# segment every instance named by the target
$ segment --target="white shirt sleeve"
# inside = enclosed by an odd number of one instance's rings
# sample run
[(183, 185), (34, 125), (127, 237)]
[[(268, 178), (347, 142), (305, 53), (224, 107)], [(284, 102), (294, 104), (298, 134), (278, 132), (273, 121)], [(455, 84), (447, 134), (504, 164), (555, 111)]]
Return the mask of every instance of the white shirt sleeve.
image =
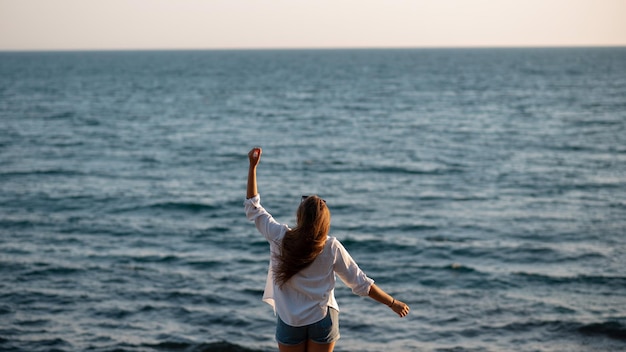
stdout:
[(347, 286), (351, 288), (353, 293), (360, 296), (368, 296), (370, 288), (374, 281), (365, 274), (358, 266), (347, 251), (339, 241), (335, 240), (334, 246), (335, 256), (334, 270), (338, 276)]
[(244, 206), (247, 218), (250, 221), (254, 221), (259, 232), (269, 241), (276, 242), (288, 229), (287, 225), (278, 223), (260, 204), (260, 195), (258, 194), (244, 201)]

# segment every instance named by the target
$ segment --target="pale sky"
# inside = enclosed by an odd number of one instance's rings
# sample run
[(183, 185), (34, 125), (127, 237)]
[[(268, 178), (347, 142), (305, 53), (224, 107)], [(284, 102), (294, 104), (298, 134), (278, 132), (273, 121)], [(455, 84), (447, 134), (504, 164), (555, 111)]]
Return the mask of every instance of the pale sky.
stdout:
[(0, 50), (187, 49), (294, 48), (459, 47), (546, 46), (626, 46), (626, 0), (0, 0)]

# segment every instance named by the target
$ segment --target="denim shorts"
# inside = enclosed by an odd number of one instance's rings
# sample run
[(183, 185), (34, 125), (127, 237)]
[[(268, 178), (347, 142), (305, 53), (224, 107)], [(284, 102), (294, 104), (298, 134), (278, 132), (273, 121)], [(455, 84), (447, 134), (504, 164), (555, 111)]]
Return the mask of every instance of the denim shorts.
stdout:
[(339, 312), (335, 309), (329, 307), (325, 318), (315, 323), (306, 326), (298, 327), (291, 326), (285, 323), (278, 317), (277, 321), (276, 338), (277, 342), (284, 345), (297, 345), (310, 340), (319, 344), (328, 344), (336, 341), (340, 338), (339, 329), (339, 321), (338, 316)]

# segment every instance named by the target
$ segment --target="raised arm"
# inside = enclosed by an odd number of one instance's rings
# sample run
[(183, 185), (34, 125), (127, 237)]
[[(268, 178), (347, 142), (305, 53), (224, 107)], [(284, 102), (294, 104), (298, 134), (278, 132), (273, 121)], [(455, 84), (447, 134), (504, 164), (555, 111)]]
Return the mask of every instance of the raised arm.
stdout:
[(376, 284), (372, 284), (369, 291), (368, 296), (377, 301), (388, 306), (397, 314), (401, 317), (407, 316), (410, 310), (408, 305), (401, 301), (395, 299), (380, 288)]
[(251, 198), (255, 196), (258, 192), (257, 187), (256, 172), (256, 168), (260, 161), (262, 150), (261, 148), (252, 148), (248, 154), (249, 160), (249, 166), (247, 186), (247, 198)]

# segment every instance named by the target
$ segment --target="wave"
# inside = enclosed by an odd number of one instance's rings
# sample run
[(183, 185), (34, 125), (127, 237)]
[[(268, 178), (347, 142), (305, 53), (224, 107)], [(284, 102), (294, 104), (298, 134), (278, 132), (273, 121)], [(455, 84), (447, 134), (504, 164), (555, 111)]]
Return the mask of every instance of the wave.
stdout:
[(37, 176), (61, 176), (65, 177), (76, 176), (83, 176), (87, 175), (83, 172), (72, 170), (53, 168), (48, 169), (24, 170), (17, 170), (0, 172), (0, 177), (14, 177)]
[(209, 343), (196, 344), (183, 342), (169, 342), (167, 341), (156, 344), (147, 344), (142, 346), (152, 348), (156, 350), (165, 351), (174, 351), (197, 352), (254, 352), (258, 351), (261, 352), (264, 350), (252, 349), (225, 341), (221, 341)]
[(159, 209), (175, 211), (183, 211), (198, 212), (206, 210), (212, 210), (218, 208), (218, 207), (212, 205), (194, 202), (163, 202), (161, 203), (157, 203), (149, 206), (148, 208), (155, 209)]
[[(88, 346), (84, 350), (97, 351), (106, 351), (129, 352), (140, 350), (169, 351), (173, 352), (177, 351), (192, 352), (264, 352), (264, 350), (258, 349), (253, 349), (237, 344), (224, 341), (219, 341), (207, 343), (198, 343), (167, 341), (154, 344), (130, 345), (125, 343), (109, 346)], [(28, 350), (33, 352), (54, 350), (55, 351), (74, 351), (77, 346), (73, 346), (70, 342), (60, 338), (46, 339), (35, 341), (13, 341), (7, 338), (0, 337), (0, 349), (7, 352)]]
[(500, 328), (511, 332), (516, 332), (538, 329), (548, 331), (554, 333), (559, 333), (567, 335), (574, 333), (589, 336), (601, 336), (619, 340), (626, 341), (626, 325), (616, 321), (608, 321), (593, 323), (583, 323), (571, 321), (563, 321), (557, 320), (555, 321), (531, 321), (523, 323), (515, 323), (509, 324)]
[(577, 328), (578, 332), (585, 335), (598, 335), (605, 336), (610, 338), (619, 340), (626, 341), (626, 325), (620, 323), (615, 321), (605, 321), (607, 322), (587, 324)]
[[(475, 245), (454, 247), (449, 248), (450, 255), (454, 257), (481, 258), (490, 258), (515, 263), (565, 263), (570, 262), (572, 263), (587, 260), (604, 259), (605, 255), (597, 251), (573, 252), (562, 251), (558, 248), (553, 248), (546, 246), (514, 245), (510, 244), (498, 245), (494, 247), (486, 245), (481, 245), (480, 243)], [(433, 241), (429, 236), (427, 240)], [(444, 239), (440, 242), (447, 242)]]
[(456, 243), (463, 243), (468, 241), (470, 239), (464, 238), (460, 238), (442, 235), (436, 235), (434, 236), (428, 236), (424, 238), (426, 241), (433, 242), (438, 242), (443, 243), (447, 242)]
[(220, 266), (224, 264), (222, 261), (212, 260), (188, 260), (187, 259), (186, 264), (194, 268), (198, 269), (203, 270), (213, 269)]
[(362, 164), (347, 162), (339, 160), (324, 160), (313, 159), (304, 161), (304, 166), (308, 168), (314, 169), (318, 172), (325, 173), (335, 173), (339, 172), (356, 173), (396, 174), (415, 175), (430, 175), (435, 176), (442, 175), (459, 174), (464, 172), (463, 166), (458, 164), (442, 162), (430, 165), (410, 163), (394, 164)]
[(220, 207), (212, 205), (202, 203), (194, 202), (186, 202), (166, 201), (145, 205), (141, 205), (130, 207), (118, 209), (114, 212), (129, 212), (147, 210), (159, 210), (172, 211), (191, 212), (196, 213), (211, 210), (219, 209)]
[(455, 173), (461, 173), (464, 171), (459, 168), (449, 167), (437, 167), (429, 169), (421, 169), (405, 167), (393, 166), (376, 166), (369, 168), (364, 171), (370, 171), (378, 173), (406, 174), (415, 175), (447, 175)]
[(142, 263), (172, 263), (180, 261), (180, 257), (173, 255), (165, 255), (158, 254), (154, 255), (135, 256), (129, 257), (133, 262)]
[(32, 270), (23, 274), (25, 276), (30, 277), (34, 276), (41, 277), (56, 276), (54, 277), (63, 276), (70, 276), (82, 272), (86, 270), (84, 268), (72, 267), (49, 267), (51, 268), (38, 269)]
[(561, 285), (578, 284), (585, 285), (604, 286), (616, 289), (618, 292), (626, 286), (626, 277), (618, 276), (579, 275), (573, 276), (554, 276), (536, 273), (518, 272), (519, 273), (514, 273), (515, 281), (523, 280), (535, 283), (541, 283), (551, 285)]
[(75, 112), (71, 111), (63, 111), (65, 112), (60, 112), (51, 114), (42, 118), (47, 119), (54, 120), (59, 119), (69, 119), (73, 118), (76, 114)]
[(357, 239), (351, 236), (344, 238), (339, 238), (339, 241), (350, 251), (358, 251), (374, 253), (387, 252), (399, 253), (416, 254), (422, 250), (412, 245), (400, 244), (394, 243), (379, 239)]
[[(437, 226), (428, 224), (399, 224), (395, 226), (360, 225), (345, 226), (337, 225), (333, 227), (340, 232), (358, 233), (365, 234), (371, 234), (376, 235), (394, 232), (411, 233), (411, 234), (424, 231), (435, 231), (439, 229)], [(351, 237), (350, 240), (359, 241), (369, 241), (367, 240), (358, 240)]]
[[(474, 337), (491, 335), (502, 336), (524, 336), (517, 341), (543, 341), (548, 343), (562, 339), (569, 341), (582, 340), (591, 347), (589, 350), (596, 350), (592, 346), (597, 345), (599, 341), (591, 342), (587, 338), (594, 337), (614, 340), (619, 344), (626, 341), (626, 326), (622, 323), (612, 320), (590, 323), (585, 323), (576, 321), (560, 320), (535, 320), (531, 319), (526, 321), (518, 321), (507, 323), (500, 325), (490, 325), (488, 324), (459, 329), (454, 332), (455, 334), (470, 337)], [(606, 340), (601, 343), (601, 345), (606, 345)]]

